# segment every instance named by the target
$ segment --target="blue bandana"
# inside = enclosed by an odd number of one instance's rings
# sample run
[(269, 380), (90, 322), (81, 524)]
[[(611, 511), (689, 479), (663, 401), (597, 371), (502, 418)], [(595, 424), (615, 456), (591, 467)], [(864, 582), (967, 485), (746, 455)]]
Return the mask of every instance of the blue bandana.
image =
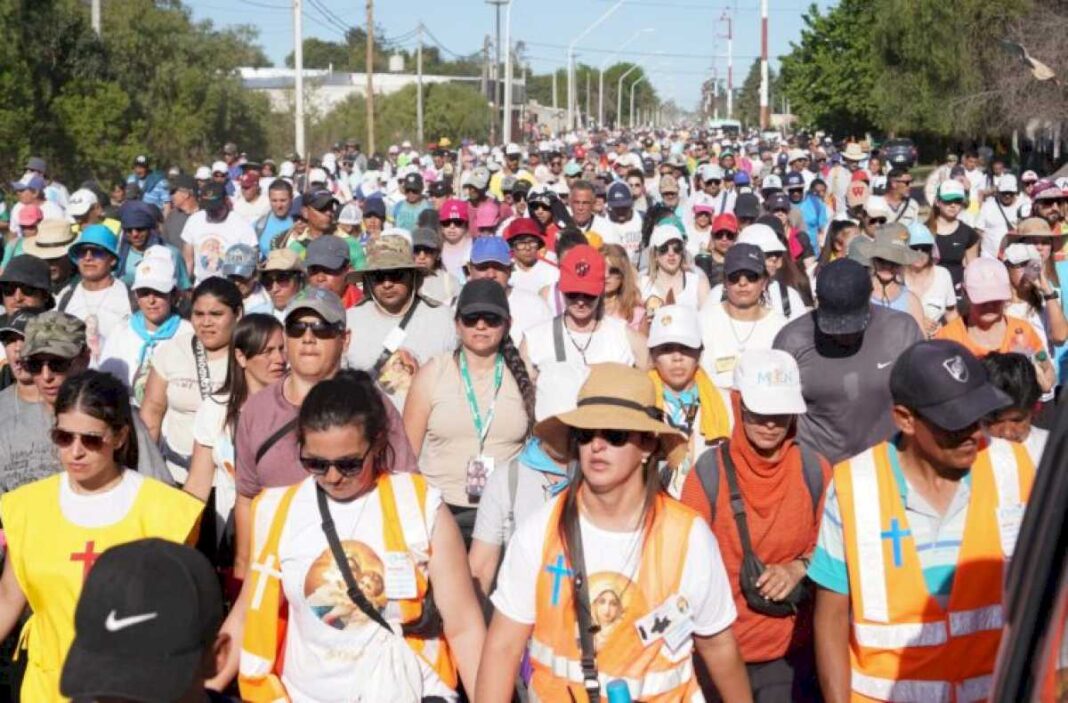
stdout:
[(549, 457), (542, 447), (539, 438), (531, 438), (525, 445), (518, 458), (521, 464), (533, 470), (556, 476), (564, 477), (564, 480), (558, 482), (549, 487), (549, 492), (552, 497), (565, 490), (569, 482), (566, 471), (566, 467), (562, 467)]

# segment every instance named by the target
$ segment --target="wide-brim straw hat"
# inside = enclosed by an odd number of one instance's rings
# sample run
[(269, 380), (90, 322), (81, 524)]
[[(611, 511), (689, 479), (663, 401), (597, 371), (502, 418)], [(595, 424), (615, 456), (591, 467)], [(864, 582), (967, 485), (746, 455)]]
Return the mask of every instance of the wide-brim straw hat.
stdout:
[(365, 275), (380, 271), (409, 270), (417, 273), (422, 270), (415, 264), (412, 247), (409, 241), (402, 236), (392, 235), (382, 235), (368, 244), (365, 251), (366, 261), (363, 267), (350, 272), (347, 277), (347, 282), (359, 284)]

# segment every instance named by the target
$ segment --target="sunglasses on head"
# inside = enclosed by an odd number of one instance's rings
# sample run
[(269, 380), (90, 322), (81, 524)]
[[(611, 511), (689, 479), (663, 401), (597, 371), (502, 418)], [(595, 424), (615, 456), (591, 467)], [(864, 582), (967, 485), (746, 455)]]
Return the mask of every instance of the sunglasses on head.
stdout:
[(447, 219), (440, 222), (443, 227), (465, 227), (467, 224), (467, 222), (461, 219)]
[(53, 443), (61, 449), (65, 449), (71, 446), (76, 438), (79, 439), (83, 447), (88, 451), (95, 452), (100, 451), (103, 447), (107, 436), (100, 434), (82, 433), (65, 430), (57, 427), (52, 429), (50, 434)]
[(398, 269), (387, 271), (378, 271), (369, 275), (372, 284), (391, 283), (407, 283), (413, 273), (406, 269)]
[(343, 330), (343, 325), (328, 323), (322, 320), (288, 320), (285, 325), (285, 330), (287, 337), (296, 339), (303, 338), (309, 329), (316, 339), (325, 340), (330, 340), (338, 338), (341, 334)]
[(349, 477), (359, 473), (363, 468), (365, 456), (355, 456), (336, 459), (324, 459), (300, 455), (299, 460), (303, 468), (310, 473), (317, 475), (325, 475), (332, 466), (343, 476)]
[(749, 271), (737, 271), (730, 274), (726, 277), (728, 282), (733, 285), (738, 283), (743, 279), (751, 284), (759, 281), (762, 275)]
[(70, 369), (73, 363), (73, 359), (68, 359), (56, 357), (30, 357), (22, 360), (23, 367), (32, 375), (39, 375), (43, 370), (47, 366), (52, 373), (61, 375), (67, 373)]
[(10, 282), (0, 283), (0, 295), (7, 297), (15, 295), (16, 291), (21, 292), (23, 296), (29, 297), (46, 293), (42, 289), (36, 288), (23, 283)]
[(595, 437), (599, 436), (612, 446), (617, 448), (626, 445), (632, 433), (628, 430), (594, 429), (583, 429), (575, 428), (573, 433), (578, 443), (582, 445), (586, 445), (591, 443)]
[(275, 284), (288, 284), (294, 281), (299, 276), (299, 272), (287, 271), (279, 272), (265, 272), (261, 274), (260, 278), (264, 287), (269, 289)]
[(484, 322), (487, 327), (494, 328), (498, 328), (504, 324), (504, 318), (497, 314), (484, 312), (478, 312), (474, 313), (462, 314), (458, 316), (462, 325), (465, 327), (472, 328), (476, 327), (480, 321)]
[(658, 246), (657, 249), (657, 254), (664, 255), (670, 251), (676, 254), (681, 254), (684, 250), (684, 245), (678, 241), (671, 241)]

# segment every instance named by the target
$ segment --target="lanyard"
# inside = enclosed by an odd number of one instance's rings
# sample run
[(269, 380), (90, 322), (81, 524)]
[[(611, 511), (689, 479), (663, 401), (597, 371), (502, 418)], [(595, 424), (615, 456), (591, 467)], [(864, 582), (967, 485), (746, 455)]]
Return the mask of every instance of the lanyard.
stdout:
[(484, 444), (494, 417), (496, 402), (503, 378), (503, 354), (497, 353), (494, 369), (494, 390), (493, 397), (484, 420), (479, 410), (478, 405), (466, 360), (466, 352), (461, 352), (459, 365), (466, 399), (471, 413), (479, 446), (479, 455), (481, 455)]

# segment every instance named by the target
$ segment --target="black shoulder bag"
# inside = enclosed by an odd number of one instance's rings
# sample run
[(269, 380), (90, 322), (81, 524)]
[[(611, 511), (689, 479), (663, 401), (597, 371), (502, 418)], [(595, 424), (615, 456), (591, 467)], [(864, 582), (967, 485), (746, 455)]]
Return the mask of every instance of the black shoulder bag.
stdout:
[(583, 682), (590, 703), (600, 703), (601, 693), (596, 660), (596, 652), (593, 638), (600, 628), (593, 624), (590, 609), (590, 602), (586, 577), (583, 545), (579, 520), (577, 516), (566, 533), (567, 547), (573, 573), (573, 604), (577, 618)]

